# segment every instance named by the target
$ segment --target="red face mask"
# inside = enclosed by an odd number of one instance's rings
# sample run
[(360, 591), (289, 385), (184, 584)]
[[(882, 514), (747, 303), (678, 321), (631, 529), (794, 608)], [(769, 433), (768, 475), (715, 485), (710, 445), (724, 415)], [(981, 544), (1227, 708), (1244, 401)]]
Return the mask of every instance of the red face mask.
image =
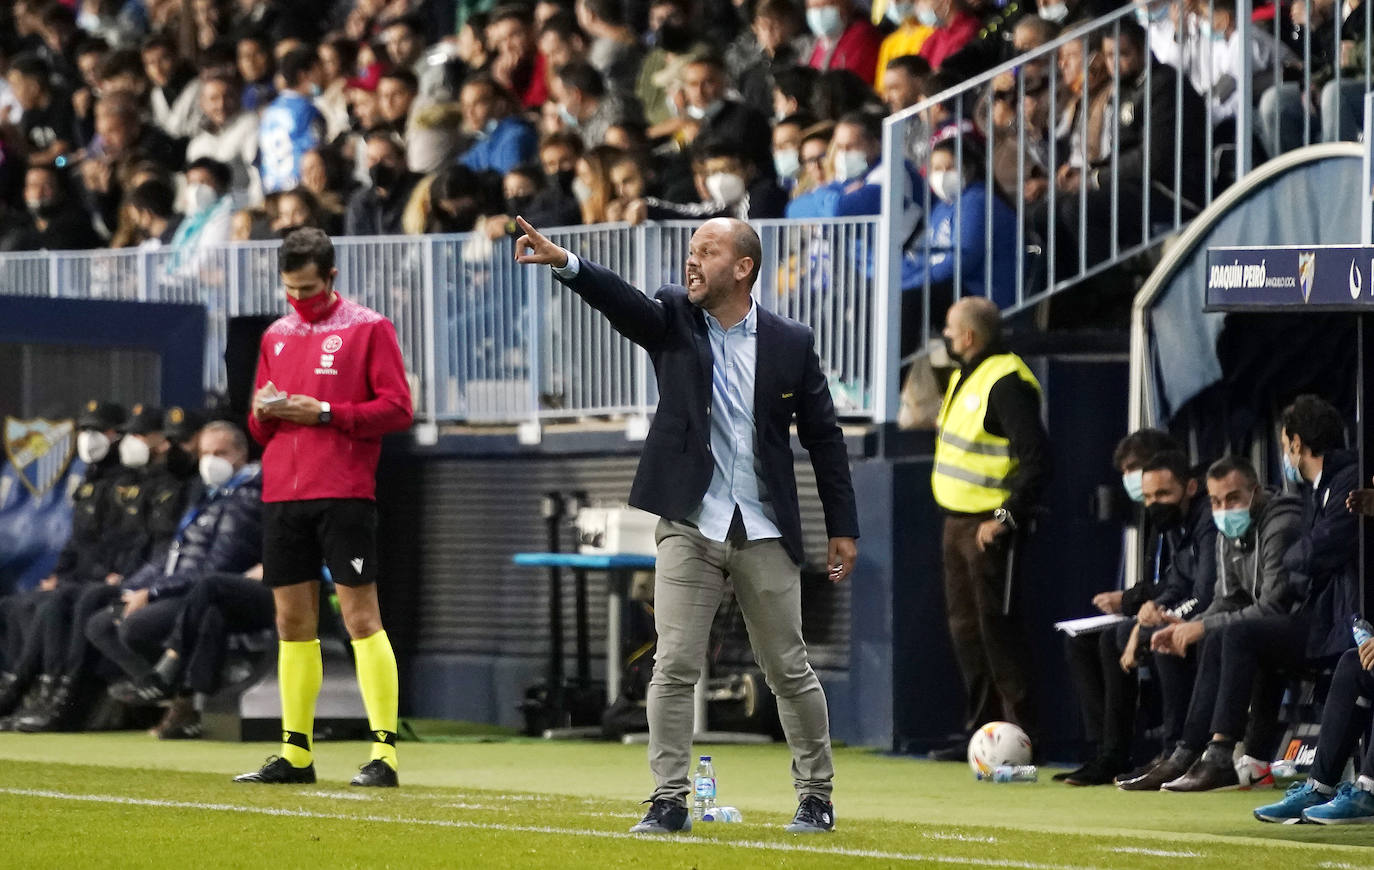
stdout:
[(288, 296), (288, 302), (301, 318), (308, 323), (314, 323), (324, 319), (332, 309), (336, 298), (332, 290), (328, 290), (306, 299), (298, 299)]

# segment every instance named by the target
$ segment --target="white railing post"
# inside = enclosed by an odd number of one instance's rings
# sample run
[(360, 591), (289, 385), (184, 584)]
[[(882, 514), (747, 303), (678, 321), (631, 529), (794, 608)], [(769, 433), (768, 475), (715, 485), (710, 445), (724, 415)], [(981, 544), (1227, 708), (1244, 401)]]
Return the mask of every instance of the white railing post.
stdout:
[(420, 302), (422, 326), (420, 331), (423, 347), (416, 359), (423, 359), (424, 369), (421, 373), (422, 413), (426, 422), (431, 425), (436, 424), (439, 417), (438, 400), (437, 334), (435, 297), (437, 293), (436, 278), (436, 263), (439, 242), (432, 235), (425, 235), (422, 240), (423, 245), (421, 298)]
[(1374, 245), (1374, 190), (1371, 186), (1374, 181), (1374, 92), (1364, 94), (1364, 150), (1362, 180), (1361, 240), (1364, 245)]
[[(1235, 180), (1243, 178), (1252, 168), (1253, 118), (1253, 51), (1251, 46), (1252, 24), (1252, 0), (1236, 0), (1235, 14), (1238, 42), (1241, 47), (1242, 67), (1236, 96), (1237, 106), (1235, 118), (1236, 137)], [(1281, 61), (1276, 55), (1270, 62), (1277, 66)], [(1275, 86), (1279, 85), (1279, 78), (1275, 76)]]
[(873, 395), (873, 421), (879, 423), (894, 422), (897, 418), (899, 393), (901, 304), (901, 245), (903, 241), (894, 231), (902, 206), (902, 187), (897, 173), (904, 171), (903, 122), (889, 118), (883, 124), (883, 175), (882, 208), (878, 228), (878, 239), (871, 312)]

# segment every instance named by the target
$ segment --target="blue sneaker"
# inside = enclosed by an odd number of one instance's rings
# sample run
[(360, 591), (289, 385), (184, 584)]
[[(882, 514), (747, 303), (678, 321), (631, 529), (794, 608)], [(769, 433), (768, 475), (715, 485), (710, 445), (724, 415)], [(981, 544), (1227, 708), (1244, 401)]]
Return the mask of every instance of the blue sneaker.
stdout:
[(1374, 794), (1357, 787), (1352, 783), (1346, 782), (1340, 785), (1335, 797), (1323, 804), (1303, 810), (1302, 816), (1305, 821), (1318, 824), (1351, 824), (1374, 823)]
[(1252, 812), (1259, 821), (1284, 824), (1294, 824), (1303, 823), (1303, 811), (1330, 801), (1333, 796), (1317, 791), (1310, 780), (1291, 784), (1283, 799), (1275, 803), (1257, 808)]

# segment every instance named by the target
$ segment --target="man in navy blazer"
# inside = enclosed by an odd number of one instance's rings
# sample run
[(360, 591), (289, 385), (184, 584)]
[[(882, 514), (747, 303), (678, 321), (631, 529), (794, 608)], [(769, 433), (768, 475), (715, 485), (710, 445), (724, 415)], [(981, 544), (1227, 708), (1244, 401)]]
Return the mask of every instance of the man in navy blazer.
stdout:
[(755, 656), (775, 697), (793, 758), (792, 775), (800, 803), (789, 832), (827, 832), (833, 829), (832, 767), (826, 699), (808, 660), (801, 629), (799, 566), (804, 556), (789, 429), (795, 416), (799, 440), (810, 454), (825, 515), (831, 581), (842, 582), (854, 568), (858, 527), (846, 447), (808, 327), (759, 308), (750, 295), (763, 259), (759, 237), (747, 223), (723, 217), (706, 222), (693, 236), (685, 268), (687, 285), (664, 285), (650, 298), (607, 269), (572, 255), (517, 217), (524, 234), (516, 243), (517, 262), (552, 266), (556, 277), (609, 319), (618, 331), (648, 351), (656, 369), (660, 398), (631, 491), (630, 504), (660, 516), (654, 605), (658, 644), (648, 697), (649, 759), (656, 786), (645, 818), (630, 830), (645, 833), (672, 833), (692, 828), (686, 805), (693, 724), (692, 692), (705, 663), (711, 622), (729, 581), (745, 619)]

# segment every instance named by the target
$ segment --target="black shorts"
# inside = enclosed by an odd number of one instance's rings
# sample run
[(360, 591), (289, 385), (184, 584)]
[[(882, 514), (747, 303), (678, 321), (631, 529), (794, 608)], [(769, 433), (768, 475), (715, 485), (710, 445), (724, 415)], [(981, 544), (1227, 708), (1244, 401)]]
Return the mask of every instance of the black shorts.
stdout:
[(364, 499), (318, 499), (297, 501), (269, 502), (263, 504), (264, 535), (263, 582), (270, 587), (282, 587), (322, 579), (321, 566), (327, 566), (335, 584), (353, 587), (375, 583), (377, 575), (376, 539), (377, 515), (375, 502)]

